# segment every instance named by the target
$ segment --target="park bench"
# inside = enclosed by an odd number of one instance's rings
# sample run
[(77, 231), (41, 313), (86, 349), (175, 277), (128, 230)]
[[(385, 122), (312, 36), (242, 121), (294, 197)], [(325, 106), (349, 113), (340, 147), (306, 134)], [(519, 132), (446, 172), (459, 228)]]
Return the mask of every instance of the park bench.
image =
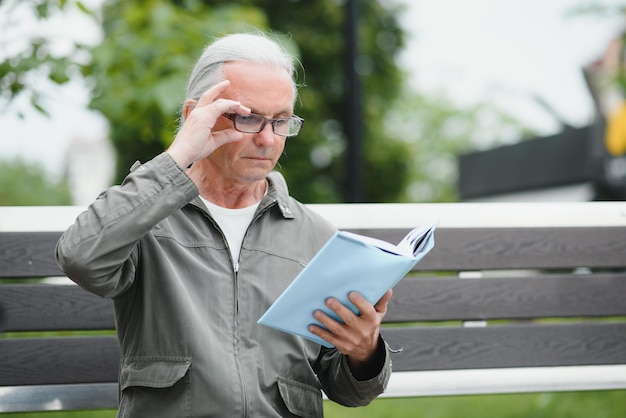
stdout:
[[(310, 206), (341, 228), (397, 243), (411, 227), (438, 219), (434, 248), (395, 289), (382, 334), (396, 352), (392, 355), (394, 371), (386, 397), (625, 389), (626, 385), (626, 202), (582, 202), (572, 203), (343, 204)], [(114, 333), (114, 318), (112, 302), (92, 295), (64, 280), (54, 261), (53, 248), (61, 234), (83, 208), (75, 207), (0, 207), (0, 322), (5, 334), (0, 339), (0, 412), (117, 408), (117, 379), (119, 351)]]

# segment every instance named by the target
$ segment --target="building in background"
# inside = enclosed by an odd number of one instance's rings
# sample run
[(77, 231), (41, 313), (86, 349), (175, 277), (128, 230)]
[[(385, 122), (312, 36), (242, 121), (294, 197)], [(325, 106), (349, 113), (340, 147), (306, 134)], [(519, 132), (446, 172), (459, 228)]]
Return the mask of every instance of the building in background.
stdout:
[(621, 34), (610, 41), (603, 56), (586, 66), (582, 70), (594, 103), (595, 115), (593, 124), (580, 128), (574, 128), (565, 124), (562, 131), (558, 134), (525, 140), (516, 144), (498, 147), (484, 151), (467, 153), (458, 157), (458, 190), (461, 201), (567, 201), (626, 200), (626, 102), (624, 92), (626, 80), (624, 45), (625, 34)]
[(114, 177), (115, 157), (115, 152), (108, 138), (103, 136), (93, 139), (89, 139), (82, 137), (74, 137), (67, 149), (66, 159), (67, 163), (67, 173), (68, 185), (72, 194), (73, 204), (78, 205), (87, 205), (94, 201), (100, 193), (110, 186)]

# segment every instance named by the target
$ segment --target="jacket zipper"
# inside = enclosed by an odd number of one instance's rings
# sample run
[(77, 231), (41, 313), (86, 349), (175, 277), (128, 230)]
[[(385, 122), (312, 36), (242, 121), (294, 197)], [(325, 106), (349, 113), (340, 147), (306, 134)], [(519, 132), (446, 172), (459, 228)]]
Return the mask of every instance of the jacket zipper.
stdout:
[[(244, 417), (250, 416), (248, 409), (248, 402), (244, 376), (241, 371), (241, 365), (239, 359), (239, 297), (238, 299), (239, 285), (238, 274), (240, 265), (239, 260), (233, 260), (234, 283), (235, 293), (235, 314), (234, 323), (235, 327), (234, 332), (235, 341), (234, 339), (235, 346), (234, 348), (236, 365), (242, 389), (243, 401), (243, 407)], [(272, 202), (264, 207), (254, 216), (245, 232), (242, 244), (245, 242), (246, 237), (251, 227), (261, 216), (276, 200), (273, 200)], [(223, 238), (228, 247), (227, 239), (224, 236)]]
[(235, 307), (234, 311), (233, 348), (236, 366), (241, 388), (242, 398), (242, 411), (244, 417), (248, 417), (248, 398), (246, 386), (239, 355), (239, 318), (238, 277), (239, 265), (238, 261), (233, 261), (234, 283), (234, 301)]
[[(220, 233), (228, 251), (232, 263), (234, 282), (234, 303), (235, 307), (234, 312), (233, 346), (234, 358), (241, 387), (242, 393), (242, 406), (244, 417), (249, 417), (248, 406), (247, 391), (239, 357), (239, 309), (238, 286), (239, 260), (232, 260), (232, 254), (226, 238), (223, 232), (215, 220), (211, 216), (207, 214), (213, 224)], [(275, 203), (277, 199), (273, 199), (254, 216), (244, 235), (244, 240), (253, 223), (257, 221), (265, 211)]]
[(239, 310), (238, 287), (238, 279), (239, 265), (238, 261), (232, 259), (232, 253), (224, 233), (215, 220), (207, 213), (204, 213), (220, 234), (228, 252), (233, 270), (234, 290), (233, 296), (234, 300), (233, 336), (233, 348), (235, 367), (236, 367), (242, 394), (242, 410), (245, 417), (249, 416), (248, 411), (247, 391), (245, 385), (245, 380), (241, 370), (242, 370), (239, 358), (239, 346), (238, 327)]

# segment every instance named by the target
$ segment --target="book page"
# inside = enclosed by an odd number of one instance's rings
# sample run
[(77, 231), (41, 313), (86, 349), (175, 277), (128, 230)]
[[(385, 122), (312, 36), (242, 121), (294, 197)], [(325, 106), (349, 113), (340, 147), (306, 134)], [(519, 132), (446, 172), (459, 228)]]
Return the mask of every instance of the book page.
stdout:
[(431, 225), (420, 226), (413, 229), (401, 240), (399, 244), (395, 245), (380, 239), (344, 231), (341, 231), (344, 235), (365, 243), (379, 248), (390, 253), (409, 257), (413, 257), (419, 254), (427, 240), (427, 238), (432, 232), (436, 224), (429, 224)]
[(427, 239), (434, 230), (436, 223), (433, 224), (417, 227), (410, 231), (397, 246), (399, 250), (403, 254), (409, 254), (416, 256), (422, 251)]

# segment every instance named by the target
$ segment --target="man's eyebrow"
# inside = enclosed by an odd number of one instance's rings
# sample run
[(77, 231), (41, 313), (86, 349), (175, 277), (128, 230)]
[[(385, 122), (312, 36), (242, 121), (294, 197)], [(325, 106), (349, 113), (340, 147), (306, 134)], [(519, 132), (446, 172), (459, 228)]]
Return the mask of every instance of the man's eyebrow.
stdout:
[[(293, 111), (291, 110), (282, 110), (280, 111), (275, 113), (270, 117), (273, 118), (289, 117), (293, 115)], [(265, 117), (264, 113), (255, 108), (250, 107), (251, 113), (263, 116)]]

